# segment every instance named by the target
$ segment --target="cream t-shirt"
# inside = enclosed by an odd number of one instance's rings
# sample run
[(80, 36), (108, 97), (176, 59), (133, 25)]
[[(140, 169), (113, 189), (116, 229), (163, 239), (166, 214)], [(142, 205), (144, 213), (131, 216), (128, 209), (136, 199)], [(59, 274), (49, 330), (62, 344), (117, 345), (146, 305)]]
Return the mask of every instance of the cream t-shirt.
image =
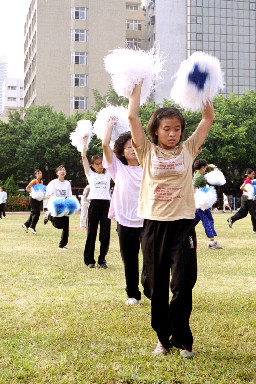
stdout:
[(136, 153), (143, 171), (139, 200), (138, 216), (146, 219), (162, 221), (173, 221), (181, 219), (193, 219), (195, 215), (195, 207), (194, 194), (192, 184), (192, 167), (194, 159), (201, 151), (198, 141), (197, 134), (193, 133), (184, 143), (177, 145), (174, 149), (168, 150), (163, 149), (152, 143), (145, 137), (144, 143), (139, 147), (135, 148)]

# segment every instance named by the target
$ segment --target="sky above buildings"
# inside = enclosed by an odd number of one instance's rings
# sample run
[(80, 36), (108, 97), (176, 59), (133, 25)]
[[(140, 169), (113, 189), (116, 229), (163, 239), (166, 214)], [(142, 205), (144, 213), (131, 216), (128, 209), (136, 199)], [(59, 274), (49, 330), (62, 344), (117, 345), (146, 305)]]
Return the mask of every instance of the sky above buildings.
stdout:
[(0, 0), (0, 57), (5, 55), (8, 65), (8, 77), (14, 77), (23, 78), (24, 71), (23, 67), (24, 57), (24, 26), (25, 20), (29, 6), (31, 0)]

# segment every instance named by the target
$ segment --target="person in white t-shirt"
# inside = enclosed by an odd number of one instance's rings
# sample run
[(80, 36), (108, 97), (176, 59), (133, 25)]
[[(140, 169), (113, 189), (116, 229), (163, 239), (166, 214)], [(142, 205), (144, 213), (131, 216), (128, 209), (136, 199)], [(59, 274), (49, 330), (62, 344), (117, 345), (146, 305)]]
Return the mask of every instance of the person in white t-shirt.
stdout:
[(87, 228), (87, 217), (89, 205), (90, 202), (88, 198), (90, 188), (88, 184), (84, 189), (83, 194), (81, 198), (81, 205), (80, 222), (80, 228)]
[(7, 198), (7, 194), (4, 190), (2, 186), (0, 186), (0, 219), (2, 219), (2, 214), (3, 212), (3, 216), (4, 220), (6, 218), (5, 207)]
[[(66, 170), (64, 166), (60, 165), (56, 170), (57, 178), (53, 180), (47, 185), (46, 194), (46, 198), (50, 198), (51, 196), (58, 197), (66, 198), (72, 196), (72, 191), (70, 182), (65, 179), (66, 174)], [(44, 218), (44, 224), (47, 224), (48, 220), (50, 220), (53, 226), (58, 229), (62, 229), (62, 233), (60, 242), (58, 248), (64, 250), (68, 250), (67, 246), (69, 234), (69, 216), (56, 217), (52, 216), (48, 211)]]
[(101, 155), (94, 155), (91, 160), (91, 167), (89, 164), (87, 157), (87, 139), (85, 136), (82, 154), (83, 167), (89, 184), (90, 190), (88, 197), (90, 201), (87, 219), (87, 237), (84, 252), (84, 263), (90, 268), (94, 268), (96, 263), (94, 258), (95, 246), (98, 228), (100, 224), (99, 242), (100, 240), (100, 253), (98, 257), (97, 267), (107, 269), (106, 256), (109, 248), (110, 238), (111, 221), (108, 217), (108, 212), (111, 198), (110, 195), (110, 184), (111, 176), (103, 167), (102, 162), (103, 160)]
[(126, 283), (126, 290), (128, 298), (126, 302), (127, 305), (134, 305), (138, 304), (141, 298), (141, 293), (139, 289), (139, 254), (143, 225), (143, 219), (137, 216), (137, 211), (139, 194), (142, 175), (142, 169), (140, 166), (131, 142), (131, 132), (122, 133), (115, 142), (113, 152), (110, 146), (111, 133), (115, 123), (115, 118), (110, 118), (109, 122), (105, 131), (102, 143), (104, 157), (103, 160), (103, 166), (107, 169), (115, 183), (115, 187), (113, 193), (108, 217), (113, 220), (117, 221), (117, 230), (119, 238), (119, 242), (121, 255), (124, 264)]
[[(201, 147), (210, 129), (214, 119), (214, 112), (212, 102), (208, 101), (202, 111), (202, 118), (195, 132), (185, 141), (181, 142), (185, 127), (185, 120), (178, 108), (160, 108), (154, 112), (149, 121), (147, 129), (152, 141), (148, 140), (144, 132), (139, 116), (140, 99), (142, 82), (135, 86), (129, 100), (128, 117), (132, 135), (132, 142), (139, 161), (143, 170), (138, 210), (138, 216), (144, 218), (144, 223), (142, 244), (143, 258), (147, 276), (147, 282), (151, 295), (151, 324), (158, 337), (158, 343), (156, 348), (153, 352), (154, 355), (166, 354), (171, 347), (179, 347), (181, 356), (187, 358), (193, 357), (194, 353), (192, 350), (193, 338), (189, 324), (189, 320), (192, 309), (192, 290), (196, 280), (197, 273), (195, 228), (194, 230), (195, 203), (192, 185), (192, 165), (195, 158), (201, 151)], [(172, 298), (169, 303), (169, 287), (171, 286)]]

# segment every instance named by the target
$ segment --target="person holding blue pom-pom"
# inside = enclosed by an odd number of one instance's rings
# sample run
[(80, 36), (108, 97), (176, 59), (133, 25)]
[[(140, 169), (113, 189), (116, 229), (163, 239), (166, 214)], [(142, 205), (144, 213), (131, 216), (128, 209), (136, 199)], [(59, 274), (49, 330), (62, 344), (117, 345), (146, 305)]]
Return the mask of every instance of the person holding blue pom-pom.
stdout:
[[(209, 238), (209, 242), (208, 249), (223, 249), (217, 242), (214, 238), (217, 234), (214, 227), (214, 222), (210, 208), (204, 210), (197, 207), (195, 215), (194, 223), (195, 227), (201, 219), (207, 237)], [(206, 186), (207, 182), (204, 176), (206, 172), (207, 165), (207, 161), (204, 159), (199, 159), (194, 162), (193, 167), (195, 171), (193, 178), (193, 186), (196, 188), (202, 188)], [(210, 168), (217, 169), (216, 165), (210, 164), (208, 165)]]
[(36, 226), (38, 222), (40, 215), (40, 201), (32, 197), (32, 188), (37, 184), (43, 184), (42, 177), (42, 171), (39, 169), (35, 169), (34, 172), (35, 179), (34, 179), (29, 183), (25, 189), (28, 193), (30, 193), (29, 201), (31, 209), (31, 211), (30, 215), (28, 219), (22, 226), (22, 227), (27, 234), (29, 229), (31, 233), (36, 234), (37, 234), (36, 230)]
[(58, 229), (62, 229), (62, 233), (60, 242), (58, 248), (64, 250), (68, 250), (67, 246), (69, 234), (69, 217), (66, 213), (65, 199), (72, 196), (71, 185), (69, 181), (65, 180), (66, 170), (64, 166), (60, 165), (56, 170), (57, 178), (53, 180), (48, 184), (46, 192), (46, 198), (52, 199), (52, 203), (54, 214), (47, 212), (44, 218), (44, 224), (47, 224), (48, 220), (50, 220), (53, 226)]
[[(155, 111), (149, 121), (147, 128), (151, 141), (146, 137), (139, 116), (139, 111), (142, 82), (135, 86), (129, 101), (128, 114), (132, 137), (132, 142), (138, 159), (143, 170), (138, 209), (138, 217), (144, 218), (142, 245), (144, 267), (151, 298), (151, 324), (158, 337), (158, 343), (152, 354), (157, 355), (165, 355), (171, 347), (179, 347), (181, 356), (185, 358), (191, 358), (194, 354), (192, 349), (193, 337), (189, 324), (189, 320), (192, 309), (192, 290), (196, 280), (196, 241), (194, 224), (195, 204), (192, 182), (192, 169), (193, 161), (200, 152), (203, 143), (210, 129), (214, 119), (214, 111), (212, 103), (209, 99), (202, 108), (202, 118), (195, 132), (187, 140), (181, 142), (185, 128), (185, 119), (177, 108), (161, 108)], [(169, 291), (170, 287), (172, 292), (172, 298), (169, 302)]]

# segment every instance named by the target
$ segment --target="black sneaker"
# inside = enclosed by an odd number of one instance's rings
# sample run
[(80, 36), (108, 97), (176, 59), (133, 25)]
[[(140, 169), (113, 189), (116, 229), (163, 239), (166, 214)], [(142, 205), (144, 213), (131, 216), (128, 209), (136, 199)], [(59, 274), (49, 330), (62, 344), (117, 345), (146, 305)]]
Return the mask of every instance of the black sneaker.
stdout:
[(47, 223), (49, 219), (49, 213), (46, 213), (43, 219), (44, 224), (48, 224)]
[(98, 262), (97, 267), (100, 268), (107, 269), (108, 267), (106, 261), (104, 261), (104, 262), (100, 264)]
[(230, 217), (228, 220), (227, 218), (227, 221), (230, 229), (231, 227), (232, 229), (232, 221)]

